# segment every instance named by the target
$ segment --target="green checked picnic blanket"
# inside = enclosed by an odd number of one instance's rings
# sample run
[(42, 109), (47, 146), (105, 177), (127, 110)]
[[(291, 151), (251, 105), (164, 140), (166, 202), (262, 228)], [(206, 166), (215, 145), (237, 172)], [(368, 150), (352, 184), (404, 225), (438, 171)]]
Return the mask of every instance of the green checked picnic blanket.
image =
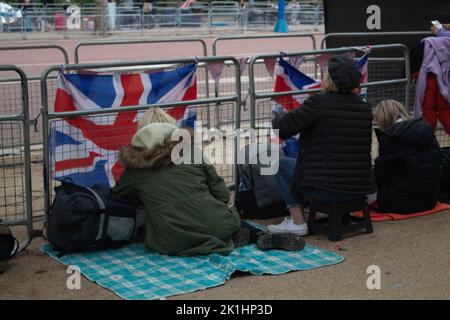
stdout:
[(275, 250), (261, 251), (254, 245), (246, 246), (235, 250), (227, 256), (213, 254), (208, 256), (186, 257), (179, 257), (163, 255), (147, 251), (143, 245), (135, 243), (119, 249), (77, 254), (69, 254), (59, 258), (51, 245), (47, 244), (42, 247), (42, 251), (64, 264), (79, 267), (82, 274), (91, 280), (112, 291), (124, 299), (161, 299), (169, 296), (192, 292), (224, 284), (235, 271), (249, 272), (256, 275), (271, 274), (283, 274), (291, 271), (312, 269), (340, 263), (344, 258), (332, 252), (312, 246), (306, 245), (304, 250), (297, 252), (291, 252)]

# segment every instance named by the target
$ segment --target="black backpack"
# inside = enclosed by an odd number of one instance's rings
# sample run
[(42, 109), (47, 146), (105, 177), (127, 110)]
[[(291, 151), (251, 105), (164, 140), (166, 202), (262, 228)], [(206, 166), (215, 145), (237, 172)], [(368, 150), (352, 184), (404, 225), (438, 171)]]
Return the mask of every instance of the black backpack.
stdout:
[(109, 189), (99, 185), (88, 188), (64, 181), (61, 186), (55, 188), (56, 194), (48, 216), (46, 231), (47, 240), (62, 254), (82, 251), (117, 248), (134, 241), (141, 237), (143, 233), (144, 211), (140, 209), (137, 201), (112, 194)]
[(238, 183), (235, 199), (235, 206), (238, 210), (242, 218), (247, 219), (251, 218), (262, 219), (284, 216), (289, 214), (283, 199), (278, 189), (278, 186), (274, 175), (260, 175), (262, 166), (261, 164), (250, 164), (249, 157), (248, 155), (246, 162), (249, 164), (242, 164), (238, 165)]
[(7, 265), (9, 260), (14, 257), (17, 252), (19, 248), (18, 241), (14, 237), (8, 227), (0, 224), (0, 274), (6, 271)]

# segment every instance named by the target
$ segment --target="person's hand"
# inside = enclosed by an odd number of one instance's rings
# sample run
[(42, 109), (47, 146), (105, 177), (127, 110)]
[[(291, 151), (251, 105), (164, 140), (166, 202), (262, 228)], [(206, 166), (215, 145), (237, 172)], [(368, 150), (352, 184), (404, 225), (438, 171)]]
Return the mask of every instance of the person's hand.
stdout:
[(443, 24), (443, 27), (448, 30), (450, 30), (450, 24)]

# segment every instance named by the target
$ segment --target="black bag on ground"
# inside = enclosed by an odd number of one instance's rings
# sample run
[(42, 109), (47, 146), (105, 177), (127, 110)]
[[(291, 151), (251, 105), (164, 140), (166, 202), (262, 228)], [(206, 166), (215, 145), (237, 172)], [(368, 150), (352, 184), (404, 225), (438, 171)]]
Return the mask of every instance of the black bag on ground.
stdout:
[(19, 245), (17, 241), (12, 234), (10, 229), (6, 226), (0, 224), (0, 274), (6, 271), (8, 265), (8, 261), (13, 258), (19, 249)]
[(445, 202), (450, 204), (450, 148), (441, 148), (442, 166), (442, 172), (440, 186), (440, 201)]
[[(265, 166), (260, 164), (259, 157), (256, 164), (250, 164), (251, 156), (247, 146), (245, 150), (246, 154), (246, 164), (238, 164), (238, 180), (239, 184), (237, 187), (235, 199), (235, 205), (239, 212), (242, 218), (255, 218), (263, 219), (284, 216), (289, 214), (283, 199), (278, 189), (278, 186), (274, 175), (261, 175), (261, 169)], [(280, 153), (280, 157), (283, 155)]]
[(105, 249), (118, 248), (128, 243), (135, 241), (143, 234), (144, 212), (136, 201), (112, 194), (109, 189), (99, 185), (88, 188), (77, 185), (70, 182), (63, 182), (61, 186), (55, 188), (56, 194), (49, 214), (46, 228), (48, 241), (61, 253), (77, 252), (95, 249)]

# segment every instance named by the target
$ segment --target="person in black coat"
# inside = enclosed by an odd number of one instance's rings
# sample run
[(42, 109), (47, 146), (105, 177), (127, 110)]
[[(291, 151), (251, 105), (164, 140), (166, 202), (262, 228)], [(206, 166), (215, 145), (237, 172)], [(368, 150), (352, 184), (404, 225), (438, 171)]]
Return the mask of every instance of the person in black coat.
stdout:
[(407, 214), (429, 210), (435, 207), (439, 196), (439, 190), (441, 171), (441, 157), (438, 143), (430, 125), (422, 119), (410, 119), (408, 112), (402, 104), (394, 100), (386, 100), (379, 103), (376, 107), (374, 114), (375, 119), (380, 125), (376, 132), (379, 143), (379, 155), (375, 162), (375, 178), (378, 189), (377, 196), (377, 211)]
[[(370, 104), (359, 96), (359, 87), (361, 75), (355, 62), (346, 56), (340, 55), (329, 59), (328, 72), (322, 83), (322, 93), (313, 95), (306, 100), (299, 108), (283, 115), (275, 114), (272, 123), (274, 129), (278, 129), (280, 139), (286, 139), (300, 133), (299, 148), (292, 186), (292, 192), (298, 195), (305, 195), (314, 201), (325, 202), (335, 202), (348, 201), (361, 198), (376, 191), (371, 164), (372, 122), (373, 117)], [(269, 230), (274, 233), (281, 232), (294, 232), (298, 228), (293, 221), (304, 220), (297, 217), (293, 217), (277, 225), (269, 226)]]

